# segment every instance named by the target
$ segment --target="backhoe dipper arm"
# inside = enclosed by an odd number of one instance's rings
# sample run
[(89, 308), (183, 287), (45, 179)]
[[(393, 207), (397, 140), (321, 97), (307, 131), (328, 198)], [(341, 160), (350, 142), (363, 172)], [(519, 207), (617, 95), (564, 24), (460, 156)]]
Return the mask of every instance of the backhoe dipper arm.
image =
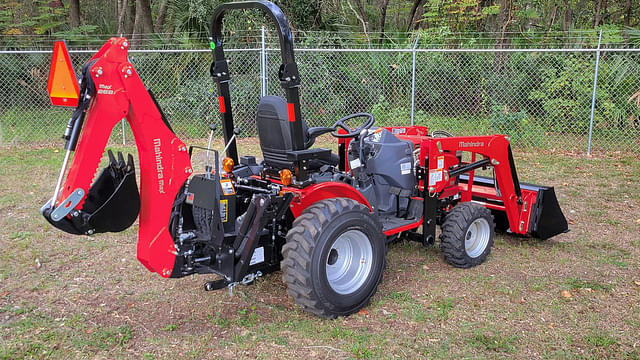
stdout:
[[(43, 213), (52, 224), (66, 231), (60, 223), (77, 224), (84, 218), (85, 222), (75, 228), (89, 235), (95, 232), (123, 230), (122, 226), (115, 228), (109, 227), (108, 220), (120, 213), (134, 213), (126, 228), (135, 220), (136, 206), (140, 207), (137, 257), (150, 271), (158, 272), (164, 277), (170, 277), (174, 268), (176, 248), (167, 227), (176, 195), (192, 172), (189, 155), (186, 147), (167, 126), (153, 100), (128, 59), (128, 41), (124, 38), (111, 38), (90, 61), (95, 61), (88, 71), (90, 78), (83, 81), (93, 81), (96, 90), (87, 111), (68, 174), (55, 204), (47, 205), (51, 209), (43, 209)], [(135, 138), (139, 155), (140, 171), (140, 199), (137, 205), (137, 191), (131, 196), (131, 187), (123, 193), (121, 184), (113, 190), (112, 179), (102, 180), (104, 173), (91, 185), (113, 127), (123, 118), (127, 119)], [(65, 218), (55, 221), (50, 216), (51, 210), (63, 205), (73, 193), (86, 193)], [(127, 165), (121, 160), (119, 166), (112, 163), (113, 173), (128, 171), (129, 181), (136, 185), (132, 158)], [(100, 211), (107, 212), (102, 229), (96, 229), (90, 218)], [(105, 189), (112, 190), (105, 194)], [(75, 216), (82, 219), (71, 219)]]
[[(301, 119), (300, 100), (299, 95), (300, 77), (294, 57), (293, 42), (292, 34), (286, 18), (278, 6), (268, 1), (249, 1), (247, 2), (233, 2), (220, 4), (216, 9), (212, 17), (210, 32), (214, 61), (210, 69), (213, 79), (217, 83), (225, 143), (229, 143), (234, 129), (229, 88), (230, 77), (227, 62), (224, 56), (222, 29), (222, 22), (225, 15), (230, 10), (255, 8), (263, 11), (276, 25), (280, 42), (282, 63), (279, 70), (280, 83), (286, 94), (288, 115), (292, 133), (292, 150), (304, 150), (304, 137)], [(227, 156), (232, 158), (238, 163), (236, 143), (232, 143), (227, 152)]]

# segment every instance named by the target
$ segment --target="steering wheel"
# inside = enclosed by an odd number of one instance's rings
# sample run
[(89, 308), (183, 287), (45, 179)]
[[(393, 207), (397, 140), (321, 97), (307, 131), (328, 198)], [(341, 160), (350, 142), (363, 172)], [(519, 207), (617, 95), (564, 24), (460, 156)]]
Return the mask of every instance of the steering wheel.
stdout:
[[(332, 128), (341, 128), (348, 132), (345, 134), (339, 134), (337, 131), (331, 132), (331, 135), (338, 138), (346, 138), (355, 137), (359, 135), (363, 129), (369, 129), (373, 125), (375, 120), (373, 115), (369, 113), (355, 113), (340, 119), (333, 124)], [(350, 128), (344, 123), (348, 120), (359, 117), (365, 117), (368, 119), (364, 123), (355, 129)]]

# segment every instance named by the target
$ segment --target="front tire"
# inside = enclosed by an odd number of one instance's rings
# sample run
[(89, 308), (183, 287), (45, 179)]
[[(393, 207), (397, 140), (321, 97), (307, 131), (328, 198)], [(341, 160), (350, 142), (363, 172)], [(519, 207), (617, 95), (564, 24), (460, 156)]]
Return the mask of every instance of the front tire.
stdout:
[(286, 237), (287, 241), (282, 250), (284, 259), (281, 264), (283, 279), (293, 300), (306, 311), (327, 318), (349, 315), (358, 311), (366, 305), (374, 294), (381, 279), (385, 263), (385, 240), (381, 225), (365, 206), (351, 199), (338, 198), (319, 201), (305, 210), (294, 222)]
[(453, 266), (461, 268), (467, 268), (479, 265), (485, 261), (490, 252), (494, 241), (495, 231), (495, 226), (494, 219), (490, 210), (481, 205), (469, 202), (458, 203), (446, 216), (442, 225), (441, 246), (445, 260)]

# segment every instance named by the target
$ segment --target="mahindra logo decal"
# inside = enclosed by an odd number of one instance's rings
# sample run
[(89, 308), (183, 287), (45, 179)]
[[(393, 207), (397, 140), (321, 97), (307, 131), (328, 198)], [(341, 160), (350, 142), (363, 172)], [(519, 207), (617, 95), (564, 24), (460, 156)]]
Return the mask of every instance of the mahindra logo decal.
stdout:
[(481, 142), (468, 142), (460, 141), (459, 143), (459, 147), (480, 147), (484, 146), (484, 142), (480, 141)]
[(164, 181), (162, 161), (161, 140), (158, 138), (153, 139), (154, 150), (156, 163), (156, 167), (158, 182), (158, 190), (160, 194), (164, 194)]

